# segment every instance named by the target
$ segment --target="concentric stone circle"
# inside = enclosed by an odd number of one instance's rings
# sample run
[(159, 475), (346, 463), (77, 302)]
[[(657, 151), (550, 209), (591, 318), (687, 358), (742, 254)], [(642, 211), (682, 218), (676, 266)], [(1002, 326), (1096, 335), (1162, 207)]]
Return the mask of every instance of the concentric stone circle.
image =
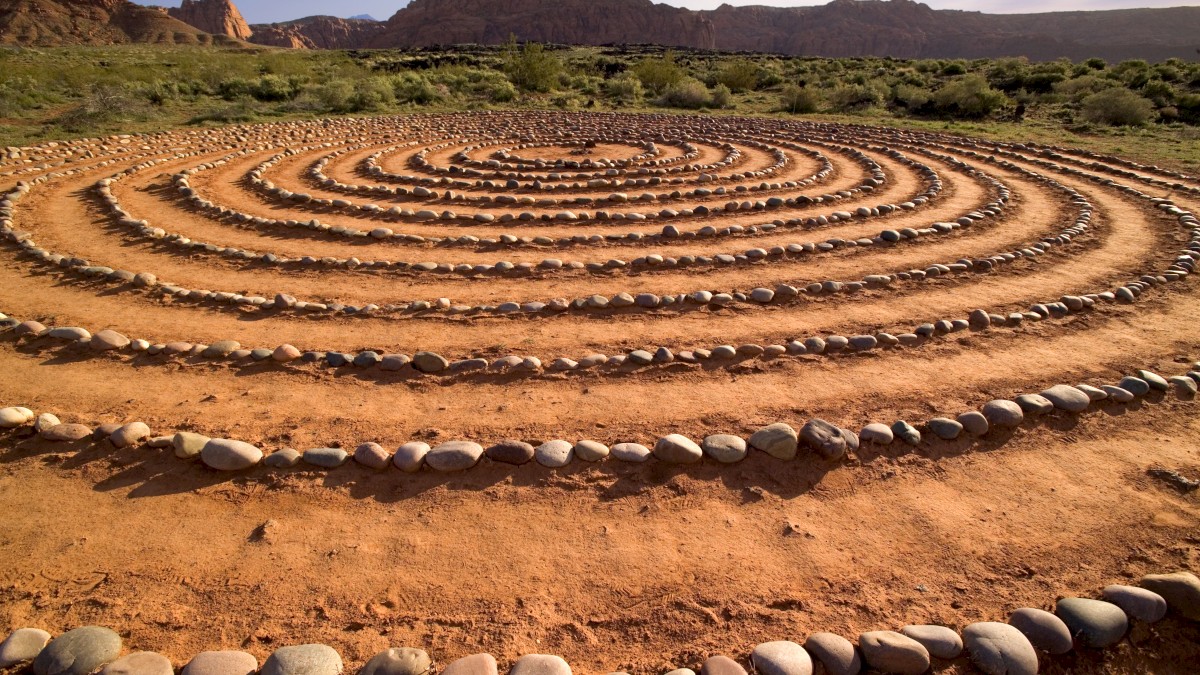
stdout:
[[(1200, 244), (1190, 202), (1200, 190), (1192, 177), (1093, 153), (916, 132), (797, 121), (699, 116), (511, 112), (297, 122), (85, 140), (26, 149), (0, 166), (9, 273), (28, 287), (2, 297), (12, 325), (27, 318), (20, 345), (33, 351), (91, 345), (89, 354), (120, 366), (198, 361), (247, 372), (268, 366), (402, 383), (433, 377), (457, 387), (497, 378), (629, 378), (762, 367), (809, 370), (856, 355), (903, 362), (943, 343), (977, 348), (967, 337), (987, 331), (1012, 344), (1069, 340), (1084, 324), (1103, 324), (1139, 311), (1144, 296), (1186, 294)], [(87, 305), (94, 296), (131, 319), (126, 325)], [(506, 338), (531, 327), (541, 335), (515, 351)], [(39, 301), (36, 287), (49, 281), (63, 304)], [(570, 329), (583, 324), (587, 334), (573, 341)]]

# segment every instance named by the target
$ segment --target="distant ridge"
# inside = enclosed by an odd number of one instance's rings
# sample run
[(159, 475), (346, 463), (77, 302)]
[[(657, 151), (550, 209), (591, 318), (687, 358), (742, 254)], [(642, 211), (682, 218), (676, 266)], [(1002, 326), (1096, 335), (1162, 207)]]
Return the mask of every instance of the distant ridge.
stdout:
[(131, 43), (216, 45), (239, 44), (225, 35), (215, 36), (168, 15), (165, 9), (148, 7), (121, 0), (0, 0), (0, 44), (47, 46), (120, 44)]
[[(992, 58), (1021, 55), (1034, 60), (1101, 58), (1111, 61), (1139, 58), (1158, 61), (1174, 57), (1195, 61), (1200, 55), (1200, 7), (996, 15), (970, 11), (936, 10), (913, 0), (834, 0), (827, 5), (806, 7), (722, 6), (712, 11), (694, 11), (641, 0), (414, 0), (383, 23), (367, 18), (308, 17), (287, 22), (247, 26), (231, 0), (187, 0), (177, 11), (142, 7), (123, 0), (0, 0), (0, 44), (99, 44), (133, 42), (201, 44), (222, 43), (208, 33), (279, 47), (313, 49), (402, 48), (462, 44), (500, 44), (514, 34), (519, 40), (582, 45), (645, 44), (729, 51), (753, 51), (805, 56), (928, 58)], [(190, 26), (171, 17), (186, 18)]]
[(352, 19), (370, 21), (377, 21), (379, 20), (369, 14), (359, 14), (361, 15), (356, 15), (348, 18)]

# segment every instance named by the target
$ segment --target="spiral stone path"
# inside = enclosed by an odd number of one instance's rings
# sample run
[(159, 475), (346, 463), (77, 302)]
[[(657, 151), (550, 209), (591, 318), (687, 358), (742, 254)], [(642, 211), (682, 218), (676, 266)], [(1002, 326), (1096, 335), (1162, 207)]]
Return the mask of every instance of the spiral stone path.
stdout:
[[(52, 143), (8, 153), (0, 163), (0, 418), (0, 512), (8, 513), (0, 619), (57, 629), (97, 622), (179, 660), (209, 648), (246, 649), (263, 659), (282, 644), (329, 643), (360, 664), (387, 646), (419, 646), (441, 655), (559, 653), (578, 671), (656, 673), (823, 630), (850, 635), (923, 623), (957, 626), (1005, 619), (1018, 602), (1169, 569), (1200, 569), (1197, 496), (1146, 475), (1151, 467), (1200, 477), (1196, 392), (1200, 178), (1087, 151), (911, 131), (780, 119), (598, 113), (483, 112), (264, 124)], [(1161, 641), (1136, 632), (1112, 651), (1043, 662), (1043, 672), (1142, 671), (1195, 655), (1196, 627), (1183, 620)]]

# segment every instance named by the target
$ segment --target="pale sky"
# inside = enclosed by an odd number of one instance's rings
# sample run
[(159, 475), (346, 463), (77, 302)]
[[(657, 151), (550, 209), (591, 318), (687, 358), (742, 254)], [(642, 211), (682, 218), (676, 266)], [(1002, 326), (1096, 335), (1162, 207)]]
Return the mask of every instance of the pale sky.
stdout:
[[(328, 14), (344, 17), (368, 14), (379, 20), (386, 20), (407, 2), (403, 0), (292, 0), (285, 2), (274, 0), (233, 0), (249, 23), (265, 23), (283, 21), (319, 14)], [(937, 9), (956, 9), (998, 13), (1014, 13), (1154, 7), (1200, 6), (1200, 0), (925, 0), (925, 4)], [(665, 4), (696, 9), (716, 9), (720, 4), (790, 6), (825, 4), (829, 0), (665, 0)], [(144, 4), (179, 6), (179, 0), (136, 0)]]

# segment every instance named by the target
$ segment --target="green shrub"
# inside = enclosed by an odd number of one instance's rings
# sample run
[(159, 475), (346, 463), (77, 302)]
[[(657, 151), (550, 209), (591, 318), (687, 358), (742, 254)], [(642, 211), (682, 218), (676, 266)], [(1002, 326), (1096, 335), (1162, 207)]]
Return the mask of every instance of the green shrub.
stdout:
[(726, 86), (732, 92), (743, 92), (755, 90), (758, 82), (758, 68), (755, 63), (745, 58), (738, 58), (726, 63), (717, 74), (715, 80), (718, 84)]
[(1176, 107), (1180, 120), (1190, 124), (1196, 125), (1200, 124), (1200, 94), (1190, 94), (1179, 97)]
[(350, 111), (357, 112), (379, 111), (391, 105), (395, 100), (393, 87), (386, 78), (375, 77), (360, 80), (354, 83), (352, 95), (350, 101)]
[(812, 88), (793, 85), (788, 85), (783, 88), (780, 97), (781, 111), (796, 114), (808, 114), (816, 112), (820, 105), (820, 96)]
[(986, 79), (978, 75), (967, 75), (946, 85), (934, 93), (932, 99), (934, 108), (941, 113), (957, 117), (972, 118), (985, 117), (1006, 102), (1004, 94), (991, 88)]
[(1119, 126), (1136, 126), (1144, 124), (1152, 117), (1154, 111), (1152, 102), (1127, 89), (1121, 88), (1112, 88), (1087, 97), (1083, 101), (1081, 112), (1084, 118), (1091, 122)]
[(1113, 86), (1110, 81), (1091, 75), (1085, 75), (1073, 79), (1060, 82), (1054, 85), (1054, 92), (1065, 97), (1069, 100), (1078, 103), (1088, 96)]
[(630, 105), (639, 103), (645, 95), (641, 80), (629, 73), (625, 73), (617, 77), (609, 79), (605, 84), (605, 94), (611, 99), (619, 103)]
[(635, 75), (648, 90), (655, 94), (664, 94), (668, 88), (681, 82), (686, 76), (684, 70), (675, 63), (675, 55), (673, 51), (668, 50), (659, 58), (648, 57), (639, 62), (632, 70)]
[(697, 109), (709, 106), (712, 100), (707, 88), (704, 84), (695, 78), (687, 77), (667, 87), (659, 100), (660, 105), (676, 108)]
[(421, 74), (409, 71), (393, 76), (391, 82), (394, 98), (399, 103), (413, 103), (422, 105), (431, 103), (440, 100), (442, 96), (437, 87), (428, 78)]
[(545, 46), (539, 43), (526, 43), (518, 49), (515, 38), (511, 38), (503, 53), (501, 68), (518, 89), (529, 92), (547, 92), (557, 87), (564, 66), (557, 56), (545, 50)]
[(253, 86), (250, 93), (255, 99), (262, 101), (283, 101), (292, 99), (299, 93), (302, 88), (299, 78), (285, 78), (277, 75), (269, 74), (261, 77)]
[(711, 96), (711, 106), (715, 108), (726, 108), (733, 107), (732, 93), (729, 87), (722, 83), (720, 83), (713, 88)]
[(879, 87), (868, 85), (846, 84), (835, 87), (829, 95), (828, 100), (834, 110), (840, 112), (850, 111), (878, 105), (883, 102), (883, 95)]

